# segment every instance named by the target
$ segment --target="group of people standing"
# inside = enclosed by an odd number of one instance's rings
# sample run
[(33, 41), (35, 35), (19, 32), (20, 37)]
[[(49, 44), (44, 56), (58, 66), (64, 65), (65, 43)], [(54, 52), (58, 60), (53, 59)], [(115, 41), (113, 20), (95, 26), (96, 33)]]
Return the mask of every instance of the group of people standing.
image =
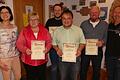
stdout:
[[(23, 64), (26, 71), (26, 74), (27, 80), (46, 80), (46, 66), (48, 59), (48, 53), (49, 53), (52, 64), (50, 70), (50, 80), (58, 80), (59, 76), (61, 80), (78, 80), (78, 76), (80, 76), (80, 80), (87, 80), (87, 73), (90, 62), (91, 60), (93, 71), (93, 75), (92, 80), (100, 80), (101, 60), (102, 62), (103, 52), (103, 47), (106, 46), (105, 55), (105, 59), (106, 67), (108, 74), (108, 80), (120, 80), (120, 57), (119, 50), (120, 41), (119, 43), (120, 37), (120, 6), (115, 7), (112, 14), (114, 21), (109, 24), (105, 21), (104, 21), (99, 18), (100, 12), (100, 8), (97, 6), (92, 6), (90, 9), (89, 13), (90, 19), (86, 20), (81, 23), (80, 27), (78, 26), (73, 25), (73, 14), (69, 9), (63, 10), (63, 6), (60, 4), (55, 4), (53, 7), (54, 17), (49, 19), (48, 20), (45, 25), (40, 24), (39, 19), (39, 15), (35, 12), (29, 13), (28, 18), (29, 24), (21, 30), (21, 31), (18, 36), (18, 34), (16, 25), (10, 23), (13, 19), (13, 16), (11, 10), (8, 6), (4, 6), (0, 7), (0, 61), (0, 68), (2, 72), (3, 76), (3, 80), (10, 80), (11, 76), (11, 71), (13, 72), (15, 80), (20, 80), (21, 76), (21, 70), (20, 59), (21, 59)], [(33, 50), (33, 42), (37, 43), (34, 45), (41, 45), (45, 48), (39, 47), (41, 46), (37, 47), (43, 49), (43, 52), (40, 54), (44, 53), (45, 55), (44, 59), (32, 59)], [(97, 47), (96, 54), (94, 54), (86, 53), (87, 44), (90, 39), (93, 45), (94, 42), (96, 47)], [(50, 32), (49, 32), (51, 28), (55, 28), (54, 32), (51, 35)], [(36, 42), (41, 41), (39, 43), (39, 44)]]

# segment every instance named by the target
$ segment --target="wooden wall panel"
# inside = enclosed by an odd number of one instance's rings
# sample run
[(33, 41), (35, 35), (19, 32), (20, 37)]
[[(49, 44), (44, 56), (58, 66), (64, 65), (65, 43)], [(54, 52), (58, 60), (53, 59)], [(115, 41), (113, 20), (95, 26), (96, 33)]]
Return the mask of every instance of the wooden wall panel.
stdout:
[(21, 31), (21, 29), (22, 29), (24, 25), (23, 24), (23, 15), (25, 12), (25, 6), (28, 5), (33, 6), (33, 11), (39, 12), (38, 13), (40, 17), (40, 22), (43, 23), (44, 23), (44, 12), (45, 14), (44, 10), (45, 12), (44, 7), (44, 0), (13, 0), (13, 4), (14, 14), (15, 23), (18, 27), (19, 31)]

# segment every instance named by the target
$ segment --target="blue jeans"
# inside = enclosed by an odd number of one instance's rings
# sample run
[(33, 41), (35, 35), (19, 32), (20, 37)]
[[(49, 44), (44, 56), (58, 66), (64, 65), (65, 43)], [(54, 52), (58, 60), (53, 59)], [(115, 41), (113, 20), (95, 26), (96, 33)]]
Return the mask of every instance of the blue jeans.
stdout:
[(54, 50), (56, 49), (51, 48), (50, 52), (49, 50), (50, 55), (50, 59), (52, 64), (51, 67), (50, 79), (51, 78), (50, 80), (59, 80), (57, 79), (58, 75), (58, 66), (59, 58), (56, 51)]
[(81, 56), (81, 63), (80, 76), (80, 80), (87, 80), (87, 74), (90, 62), (91, 61), (92, 62), (93, 74), (92, 80), (100, 80), (100, 76), (101, 64), (102, 59), (103, 55), (102, 49), (101, 49), (98, 51), (98, 55), (90, 56), (92, 55), (85, 55), (85, 51), (84, 50)]
[(78, 80), (77, 77), (78, 79), (78, 75), (80, 67), (80, 57), (77, 57), (77, 59), (76, 63), (70, 62), (62, 62), (60, 57), (60, 60), (59, 65), (60, 77), (61, 79), (59, 80)]
[(107, 56), (106, 54), (106, 66), (108, 74), (108, 80), (120, 80), (120, 60), (117, 59), (119, 58), (112, 56)]

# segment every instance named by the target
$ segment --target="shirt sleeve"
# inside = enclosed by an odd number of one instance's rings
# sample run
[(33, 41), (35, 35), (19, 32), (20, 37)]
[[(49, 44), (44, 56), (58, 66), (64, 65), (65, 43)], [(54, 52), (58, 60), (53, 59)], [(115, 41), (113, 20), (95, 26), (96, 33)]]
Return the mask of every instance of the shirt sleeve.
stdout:
[(80, 44), (86, 44), (86, 42), (82, 29), (80, 29)]
[(106, 44), (108, 31), (108, 25), (107, 22), (105, 27), (106, 27), (104, 34), (103, 41), (104, 39), (104, 44)]
[(57, 45), (57, 30), (55, 30), (53, 34), (52, 46), (53, 45)]
[(52, 39), (50, 34), (47, 30), (47, 35), (46, 42), (46, 46), (47, 50), (50, 50), (52, 46)]

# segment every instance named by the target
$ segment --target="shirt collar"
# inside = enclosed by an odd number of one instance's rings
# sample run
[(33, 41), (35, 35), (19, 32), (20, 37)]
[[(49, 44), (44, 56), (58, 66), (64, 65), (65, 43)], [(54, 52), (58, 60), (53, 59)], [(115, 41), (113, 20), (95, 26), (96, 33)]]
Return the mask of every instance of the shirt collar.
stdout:
[(72, 24), (71, 27), (69, 29), (65, 29), (63, 25), (62, 28), (62, 29), (66, 30), (70, 30), (74, 29), (74, 26)]

